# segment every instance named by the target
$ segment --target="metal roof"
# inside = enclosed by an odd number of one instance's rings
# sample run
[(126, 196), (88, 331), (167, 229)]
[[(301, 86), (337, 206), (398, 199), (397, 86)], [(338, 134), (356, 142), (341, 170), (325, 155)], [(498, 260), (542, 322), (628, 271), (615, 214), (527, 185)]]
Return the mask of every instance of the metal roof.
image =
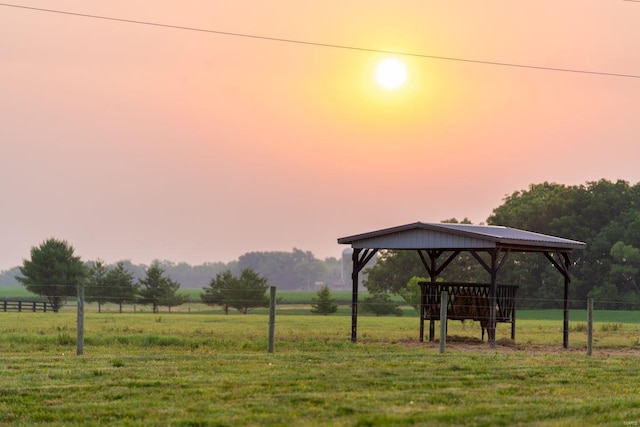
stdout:
[(457, 224), (447, 223), (427, 223), (418, 222), (379, 230), (337, 239), (339, 244), (350, 244), (353, 248), (388, 249), (475, 249), (508, 248), (529, 252), (556, 250), (564, 252), (570, 252), (574, 249), (584, 249), (586, 244), (582, 242), (523, 230), (501, 226)]

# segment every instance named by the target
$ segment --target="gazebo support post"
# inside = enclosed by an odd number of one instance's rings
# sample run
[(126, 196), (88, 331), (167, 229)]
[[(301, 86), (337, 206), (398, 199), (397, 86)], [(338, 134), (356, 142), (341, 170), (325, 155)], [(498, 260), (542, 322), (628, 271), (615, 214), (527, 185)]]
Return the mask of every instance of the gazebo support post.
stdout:
[(426, 293), (426, 283), (421, 282), (419, 283), (420, 289), (420, 307), (419, 312), (420, 316), (419, 327), (419, 342), (424, 342), (424, 321), (427, 302)]
[(357, 338), (357, 325), (358, 303), (358, 279), (359, 273), (356, 267), (358, 262), (359, 255), (362, 249), (354, 249), (352, 255), (352, 263), (353, 267), (352, 274), (352, 314), (351, 337), (351, 342), (356, 344)]
[(569, 345), (569, 298), (568, 300), (569, 292), (569, 283), (565, 275), (564, 286), (564, 296), (563, 319), (563, 348), (567, 349)]
[(564, 269), (563, 273), (564, 277), (564, 304), (563, 327), (563, 346), (566, 350), (569, 345), (569, 288), (570, 280), (569, 269), (570, 263), (569, 256), (565, 253), (563, 253), (564, 265)]
[(496, 312), (495, 308), (497, 304), (497, 254), (498, 250), (492, 250), (490, 253), (491, 260), (490, 271), (490, 280), (489, 299), (490, 305), (488, 327), (488, 340), (491, 348), (496, 348)]
[(563, 313), (563, 348), (567, 349), (569, 345), (569, 294), (570, 276), (569, 272), (570, 266), (570, 259), (568, 253), (562, 252), (557, 252), (558, 257), (563, 259), (561, 262), (557, 261), (550, 252), (544, 252), (544, 254), (556, 268), (564, 277), (564, 290)]
[(373, 257), (377, 251), (377, 249), (365, 249), (363, 252), (363, 248), (354, 248), (352, 256), (353, 271), (352, 272), (352, 320), (351, 335), (351, 343), (357, 343), (357, 325), (358, 303), (358, 283), (359, 273), (364, 267)]
[[(458, 250), (454, 250), (442, 264), (438, 268), (437, 263), (438, 258), (446, 251), (442, 249), (435, 250), (431, 249), (427, 250), (418, 249), (418, 253), (423, 264), (430, 278), (430, 283), (435, 283), (439, 275), (458, 255), (462, 251)], [(424, 318), (426, 314), (426, 287), (421, 286), (421, 298), (420, 321), (420, 329), (419, 338), (420, 342), (424, 342)], [(429, 341), (433, 341), (435, 337), (435, 321), (430, 319), (429, 330)], [(425, 251), (429, 257), (428, 261), (422, 252)]]
[[(492, 349), (496, 347), (495, 337), (496, 321), (496, 308), (498, 303), (497, 296), (497, 276), (498, 272), (507, 259), (510, 253), (509, 249), (503, 250), (497, 249), (487, 250), (490, 257), (490, 264), (487, 264), (478, 253), (474, 250), (469, 251), (471, 254), (478, 262), (490, 275), (489, 298), (489, 315), (487, 329), (488, 341)], [(503, 254), (502, 258), (498, 263), (498, 257), (501, 251)], [(516, 331), (512, 329), (512, 335), (513, 337)]]
[[(442, 253), (442, 251), (425, 250), (429, 256), (429, 260), (426, 259), (422, 250), (417, 250), (424, 267), (429, 275), (431, 283), (435, 283), (437, 276), (437, 259)], [(426, 286), (421, 285), (420, 314), (420, 324), (419, 341), (424, 343), (424, 320), (426, 313), (426, 305), (427, 301), (426, 292)], [(434, 341), (435, 330), (434, 321), (430, 319), (429, 330), (429, 341)]]

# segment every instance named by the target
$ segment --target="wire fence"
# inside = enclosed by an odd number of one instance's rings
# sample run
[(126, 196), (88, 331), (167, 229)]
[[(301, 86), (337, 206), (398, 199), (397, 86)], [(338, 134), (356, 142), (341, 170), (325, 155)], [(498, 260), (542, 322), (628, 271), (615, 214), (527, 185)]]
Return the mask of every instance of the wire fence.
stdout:
[[(565, 322), (563, 308), (565, 299), (532, 299), (520, 298), (515, 305), (514, 317), (496, 323), (492, 333), (493, 340), (509, 342), (521, 349), (523, 345), (563, 346), (562, 338), (570, 332), (572, 346), (583, 348), (590, 345), (585, 337), (594, 335), (600, 346), (633, 351), (640, 350), (640, 309), (596, 309), (590, 318), (586, 300), (573, 299), (566, 302), (574, 306), (569, 312), (570, 323)], [(447, 317), (446, 323), (439, 318), (420, 317), (420, 305), (408, 303), (398, 296), (382, 302), (368, 299), (369, 294), (359, 293), (355, 311), (361, 320), (360, 336), (382, 342), (393, 337), (393, 342), (411, 342), (425, 341), (426, 346), (432, 338), (437, 342), (442, 340), (431, 332), (431, 323), (435, 321), (444, 329), (447, 342), (451, 338), (454, 343), (488, 343), (484, 333), (490, 318), (487, 312), (466, 316), (459, 313), (473, 313), (476, 306), (461, 298), (457, 305), (458, 317)], [(273, 306), (263, 304), (264, 299), (230, 299), (220, 304), (213, 305), (204, 303), (200, 298), (189, 298), (178, 305), (160, 303), (157, 311), (151, 306), (136, 300), (125, 301), (121, 304), (113, 302), (85, 302), (76, 296), (69, 296), (59, 311), (68, 314), (78, 311), (78, 325), (85, 314), (91, 314), (88, 328), (95, 328), (96, 320), (105, 315), (111, 315), (112, 321), (122, 314), (124, 323), (133, 321), (127, 315), (144, 316), (152, 313), (157, 322), (166, 315), (179, 315), (173, 319), (179, 322), (188, 324), (212, 316), (250, 314), (247, 320), (254, 315), (257, 322), (264, 322), (267, 315), (290, 316), (288, 323), (298, 324), (302, 319), (296, 316), (313, 316), (319, 302), (315, 293), (307, 292), (305, 297), (298, 296), (290, 300), (282, 298)], [(39, 312), (45, 316), (55, 316), (53, 307), (46, 303), (46, 299), (39, 297), (26, 300), (0, 298), (0, 316), (10, 316), (17, 311), (25, 313)], [(324, 301), (336, 305), (336, 312), (331, 314), (343, 328), (353, 325), (354, 301), (346, 301), (343, 295), (340, 301)], [(521, 309), (517, 306), (524, 302), (549, 308)], [(625, 301), (606, 301), (600, 307), (616, 307)], [(390, 305), (398, 310), (392, 311), (381, 310)], [(235, 310), (234, 306), (251, 308), (248, 310)], [(389, 330), (400, 326), (402, 332)], [(275, 327), (275, 321), (270, 321), (270, 327)], [(406, 319), (391, 320), (395, 317), (402, 317)], [(79, 337), (76, 342), (83, 343), (83, 339)], [(318, 316), (318, 322), (322, 322), (322, 316)], [(398, 333), (404, 336), (398, 341)], [(345, 295), (354, 296), (349, 291)], [(496, 317), (499, 310), (496, 306)]]
[[(177, 312), (204, 312), (221, 311), (225, 305), (232, 308), (237, 305), (242, 305), (256, 309), (268, 307), (264, 297), (253, 298), (247, 297), (235, 299), (230, 297), (219, 303), (208, 303), (197, 297), (189, 297), (176, 303), (160, 298), (156, 300), (147, 298), (126, 298), (122, 299), (107, 295), (85, 297), (87, 309), (103, 312), (147, 312), (153, 304), (157, 304), (160, 311)], [(359, 315), (379, 315), (382, 309), (391, 307), (399, 309), (398, 315), (419, 317), (420, 302), (408, 302), (397, 296), (384, 301), (368, 300), (368, 294), (358, 296), (357, 304)], [(538, 298), (515, 298), (515, 313), (554, 311), (563, 310), (565, 299)], [(42, 296), (28, 297), (10, 296), (12, 297), (0, 297), (0, 311), (10, 311), (14, 308), (21, 307), (21, 311), (29, 311), (36, 305), (41, 312), (44, 303), (48, 304), (45, 311), (52, 311), (53, 307), (47, 298)], [(289, 311), (299, 313), (321, 303), (314, 295), (307, 293), (310, 297), (290, 299), (282, 298), (277, 299), (278, 310), (285, 314)], [(619, 301), (594, 301), (594, 309), (598, 311), (613, 312), (637, 312), (640, 322), (640, 304), (621, 300)], [(338, 310), (336, 314), (351, 314), (352, 302), (341, 299), (330, 299), (328, 303), (337, 305)], [(567, 302), (571, 311), (576, 312), (586, 309), (587, 299), (569, 299)], [(63, 296), (61, 309), (74, 308), (77, 304), (77, 295)], [(474, 304), (457, 303), (454, 308), (459, 313), (472, 312), (478, 307)]]

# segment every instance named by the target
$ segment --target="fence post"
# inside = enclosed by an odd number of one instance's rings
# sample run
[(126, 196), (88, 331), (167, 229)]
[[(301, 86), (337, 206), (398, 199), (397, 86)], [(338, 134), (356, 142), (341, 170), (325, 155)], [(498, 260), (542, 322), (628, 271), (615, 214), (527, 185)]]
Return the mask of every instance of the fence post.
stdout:
[(441, 293), (440, 321), (440, 355), (445, 353), (446, 342), (447, 322), (447, 314), (448, 294), (446, 290), (443, 290)]
[(269, 327), (268, 350), (269, 354), (274, 352), (274, 344), (275, 324), (276, 302), (276, 286), (270, 286), (270, 299), (269, 322)]
[(593, 298), (588, 298), (587, 301), (587, 355), (592, 356), (593, 332)]
[(84, 335), (84, 286), (80, 282), (77, 286), (77, 355), (83, 355)]

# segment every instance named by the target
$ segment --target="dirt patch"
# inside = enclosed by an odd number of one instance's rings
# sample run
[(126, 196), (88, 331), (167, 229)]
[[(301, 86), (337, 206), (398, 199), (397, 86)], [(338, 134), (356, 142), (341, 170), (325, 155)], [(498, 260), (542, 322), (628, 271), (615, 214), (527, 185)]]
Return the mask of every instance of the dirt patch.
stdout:
[[(492, 349), (487, 340), (469, 336), (452, 335), (447, 337), (446, 346), (446, 351), (474, 352), (507, 353), (548, 354), (565, 354), (586, 355), (586, 347), (571, 347), (568, 349), (564, 349), (561, 344), (556, 345), (552, 344), (547, 345), (543, 344), (520, 343), (507, 338), (501, 338), (496, 341), (496, 347)], [(439, 350), (440, 342), (437, 338), (433, 341), (427, 341), (421, 342), (417, 339), (408, 337), (389, 341), (383, 341), (366, 339), (362, 339), (357, 342), (361, 345), (396, 345), (408, 348), (425, 348), (431, 350)], [(592, 354), (599, 357), (616, 356), (623, 356), (640, 357), (640, 349), (628, 348), (610, 348), (594, 347)]]
[[(568, 349), (563, 348), (562, 345), (548, 345), (519, 343), (510, 339), (504, 338), (496, 340), (496, 348), (491, 348), (487, 341), (483, 341), (477, 337), (455, 336), (447, 336), (446, 347), (446, 351), (481, 352), (485, 351), (492, 352), (499, 352), (503, 353), (518, 352), (533, 354), (564, 354), (569, 353), (582, 354), (586, 354), (586, 348), (572, 347)], [(602, 356), (631, 356), (640, 357), (640, 350), (636, 349), (612, 348), (594, 348), (592, 354)], [(399, 344), (415, 346), (414, 344), (422, 345), (428, 349), (439, 349), (440, 343), (438, 339), (430, 342), (419, 343), (415, 339), (412, 343), (407, 340), (395, 342)]]
[[(446, 338), (446, 347), (448, 350), (463, 351), (494, 351), (507, 352), (520, 350), (520, 348), (515, 341), (505, 338), (497, 340), (495, 348), (491, 348), (488, 342), (475, 337), (451, 335)], [(427, 348), (439, 349), (440, 343), (439, 339), (435, 339), (434, 341), (424, 343)]]

